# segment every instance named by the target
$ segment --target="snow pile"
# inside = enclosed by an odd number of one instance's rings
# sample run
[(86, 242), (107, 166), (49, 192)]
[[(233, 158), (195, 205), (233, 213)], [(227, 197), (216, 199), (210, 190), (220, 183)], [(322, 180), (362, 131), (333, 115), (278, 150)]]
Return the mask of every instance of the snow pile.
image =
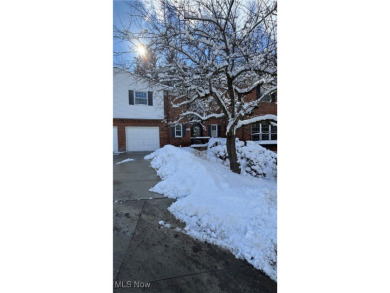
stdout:
[(197, 156), (198, 157), (199, 157), (206, 160), (208, 159), (207, 156), (207, 151), (203, 150), (201, 151), (191, 147), (182, 147), (181, 149), (189, 152)]
[(202, 159), (190, 152), (170, 145), (166, 146), (145, 157), (157, 171), (162, 180), (150, 190), (178, 200), (167, 209), (177, 218), (186, 223), (185, 232), (195, 238), (222, 246), (230, 250), (236, 257), (245, 259), (256, 268), (262, 270), (274, 280), (276, 280), (276, 208), (277, 204), (276, 191), (276, 181), (239, 175), (232, 172), (224, 165)]
[(126, 159), (122, 161), (116, 163), (117, 165), (125, 163), (130, 161), (134, 161), (134, 159), (129, 158), (127, 159)]
[[(254, 177), (258, 177), (277, 180), (277, 154), (261, 146), (257, 142), (251, 141), (247, 141), (246, 144), (236, 138), (236, 146), (238, 158), (240, 162), (241, 170), (241, 174), (248, 174)], [(211, 138), (208, 144), (207, 155), (208, 160), (221, 163), (228, 167), (229, 165), (228, 155), (226, 147), (226, 138)]]

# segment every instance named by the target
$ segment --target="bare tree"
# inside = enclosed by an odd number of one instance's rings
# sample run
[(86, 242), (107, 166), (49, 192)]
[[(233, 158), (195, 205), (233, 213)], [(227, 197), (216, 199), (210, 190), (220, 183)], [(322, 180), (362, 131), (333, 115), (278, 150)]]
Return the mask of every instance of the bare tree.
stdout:
[[(142, 31), (135, 33), (127, 29), (114, 28), (114, 37), (138, 45), (142, 42), (157, 59), (154, 66), (147, 66), (142, 70), (137, 70), (141, 77), (153, 83), (163, 84), (175, 97), (172, 101), (172, 107), (178, 108), (180, 113), (174, 123), (186, 121), (197, 123), (213, 118), (223, 119), (226, 124), (227, 149), (230, 162), (230, 168), (233, 172), (240, 173), (240, 166), (237, 158), (235, 140), (237, 130), (244, 125), (265, 120), (276, 121), (276, 115), (254, 116), (252, 111), (260, 106), (260, 101), (277, 90), (277, 29), (276, 25), (277, 5), (275, 1), (259, 0), (161, 0), (152, 8), (141, 2), (130, 2), (134, 11), (143, 18), (145, 27)], [(261, 87), (261, 94), (253, 98), (248, 95)]]

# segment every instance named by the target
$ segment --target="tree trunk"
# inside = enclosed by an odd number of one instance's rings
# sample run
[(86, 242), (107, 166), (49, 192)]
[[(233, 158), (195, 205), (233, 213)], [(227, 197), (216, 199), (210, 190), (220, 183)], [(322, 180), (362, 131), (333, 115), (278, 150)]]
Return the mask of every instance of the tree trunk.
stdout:
[(228, 134), (227, 137), (226, 145), (229, 158), (230, 166), (230, 170), (236, 173), (240, 174), (240, 165), (238, 161), (236, 150), (236, 140), (234, 135)]

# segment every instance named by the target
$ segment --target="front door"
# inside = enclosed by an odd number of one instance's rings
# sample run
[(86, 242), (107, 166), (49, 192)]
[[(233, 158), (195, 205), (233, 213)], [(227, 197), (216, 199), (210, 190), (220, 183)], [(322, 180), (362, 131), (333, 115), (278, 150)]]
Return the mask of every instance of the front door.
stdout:
[(202, 143), (202, 140), (200, 139), (196, 139), (197, 137), (201, 137), (203, 133), (202, 125), (197, 124), (192, 127), (192, 137), (196, 138), (194, 139), (192, 139), (192, 144), (198, 144)]

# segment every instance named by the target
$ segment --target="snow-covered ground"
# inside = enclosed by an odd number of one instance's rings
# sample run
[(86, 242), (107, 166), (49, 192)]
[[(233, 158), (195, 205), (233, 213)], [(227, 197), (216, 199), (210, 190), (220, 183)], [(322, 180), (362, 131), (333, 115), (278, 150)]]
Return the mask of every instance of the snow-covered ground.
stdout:
[[(236, 140), (237, 155), (240, 162), (241, 170), (241, 174), (257, 177), (276, 180), (277, 176), (277, 154), (259, 145), (259, 142), (251, 141), (244, 142), (237, 139)], [(227, 166), (230, 166), (226, 145), (226, 138), (211, 138), (209, 141), (206, 157), (210, 161), (221, 163)]]
[(118, 164), (122, 164), (127, 162), (134, 161), (134, 159), (129, 158), (127, 159), (126, 159), (122, 161), (116, 163), (118, 166)]
[(276, 231), (277, 219), (276, 213), (277, 205), (277, 199), (276, 195), (277, 187), (276, 181), (236, 174), (230, 171), (226, 166), (200, 158), (191, 152), (170, 145), (166, 146), (145, 157), (157, 171), (162, 180), (150, 190), (178, 200), (169, 207), (169, 211), (186, 223), (185, 232), (195, 238), (219, 245), (228, 249), (238, 258), (244, 258), (256, 268), (262, 270), (276, 282), (276, 273), (277, 235)]

